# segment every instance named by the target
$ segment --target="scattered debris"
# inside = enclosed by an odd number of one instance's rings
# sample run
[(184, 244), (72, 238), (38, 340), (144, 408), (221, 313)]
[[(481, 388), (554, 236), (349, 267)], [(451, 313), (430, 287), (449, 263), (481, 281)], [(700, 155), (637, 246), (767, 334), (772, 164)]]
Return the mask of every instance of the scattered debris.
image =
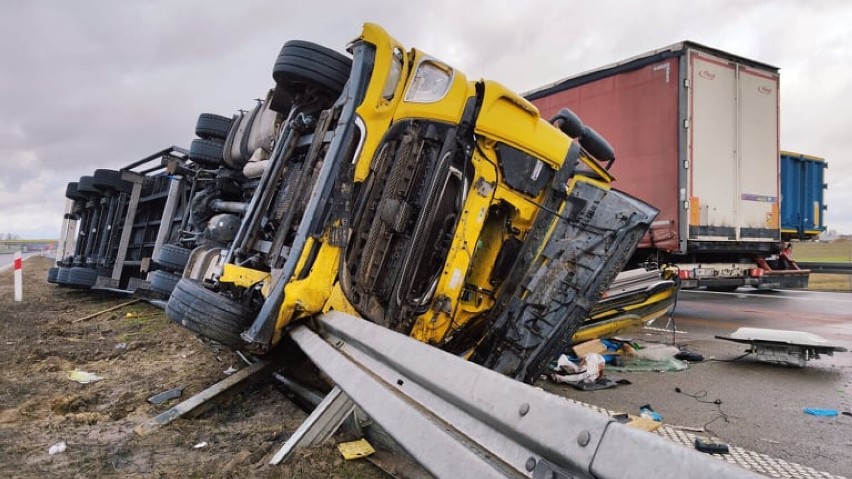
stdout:
[(660, 344), (649, 344), (645, 347), (639, 350), (634, 349), (633, 354), (636, 358), (654, 361), (665, 361), (673, 357), (680, 352), (677, 347)]
[(661, 422), (656, 421), (625, 413), (615, 413), (610, 416), (618, 422), (626, 425), (629, 427), (646, 431), (652, 432), (662, 426)]
[(193, 446), (194, 449), (201, 449), (208, 446), (208, 443), (205, 441), (201, 441), (203, 442), (198, 443)]
[(838, 416), (838, 411), (834, 409), (809, 408), (808, 408), (803, 408), (803, 412), (807, 414), (816, 416), (833, 417)]
[(682, 426), (678, 425), (669, 425), (668, 427), (672, 429), (684, 431), (688, 432), (705, 433), (707, 432), (705, 428), (703, 427)]
[(81, 384), (87, 384), (99, 381), (105, 379), (93, 373), (92, 373), (75, 369), (75, 370), (68, 372), (67, 378), (71, 380), (77, 382)]
[(609, 366), (609, 369), (620, 372), (673, 372), (682, 371), (688, 369), (688, 363), (671, 357), (665, 360), (657, 361), (633, 357), (626, 357), (622, 366), (614, 365)]
[(640, 407), (640, 417), (647, 419), (653, 420), (654, 421), (661, 422), (663, 418), (660, 414), (653, 409), (648, 403)]
[(720, 442), (709, 439), (707, 439), (696, 437), (695, 442), (695, 449), (701, 452), (709, 454), (725, 454), (729, 453), (729, 446), (725, 443)]
[(555, 382), (568, 383), (591, 383), (603, 376), (605, 360), (599, 353), (587, 353), (583, 358), (578, 366), (564, 355), (560, 355), (557, 361), (556, 371), (551, 375), (550, 379)]
[(238, 371), (238, 369), (233, 367), (234, 366), (231, 366), (226, 370), (222, 372), (226, 375), (231, 375)]
[(126, 350), (127, 348), (127, 343), (123, 342), (119, 342), (121, 343), (118, 343), (113, 347), (117, 350)]
[(354, 441), (337, 444), (338, 449), (346, 460), (356, 459), (366, 457), (376, 452), (375, 450), (366, 439), (361, 439)]
[(599, 339), (592, 340), (573, 345), (572, 348), (576, 356), (581, 358), (586, 356), (587, 354), (594, 353), (600, 354), (606, 352), (608, 347)]
[(674, 355), (674, 358), (680, 360), (690, 362), (700, 362), (704, 361), (704, 356), (698, 353), (686, 350), (683, 350)]
[(834, 352), (847, 352), (846, 348), (828, 344), (828, 340), (812, 333), (797, 331), (780, 330), (756, 328), (739, 328), (729, 336), (716, 335), (715, 338), (750, 345), (749, 353), (754, 353), (758, 361), (780, 364), (798, 367), (804, 367), (809, 359), (819, 359), (821, 354), (832, 356)]
[(143, 299), (134, 299), (134, 300), (126, 302), (110, 308), (93, 313), (84, 317), (72, 320), (71, 323), (75, 323), (83, 321), (94, 318), (108, 312), (114, 311), (121, 308), (140, 302)]
[(164, 403), (170, 400), (177, 398), (181, 396), (184, 389), (183, 387), (178, 387), (157, 394), (150, 397), (147, 400), (150, 404), (159, 405)]
[(67, 448), (67, 444), (63, 441), (60, 442), (55, 444), (49, 447), (48, 452), (49, 455), (54, 455), (65, 452)]

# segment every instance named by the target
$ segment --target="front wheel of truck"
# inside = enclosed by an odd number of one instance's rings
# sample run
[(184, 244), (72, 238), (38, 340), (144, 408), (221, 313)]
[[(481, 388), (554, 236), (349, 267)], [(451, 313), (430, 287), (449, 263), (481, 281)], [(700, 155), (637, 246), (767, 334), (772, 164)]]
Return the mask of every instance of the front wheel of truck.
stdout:
[(166, 311), (168, 318), (205, 338), (215, 341), (227, 346), (239, 346), (243, 344), (240, 335), (248, 326), (254, 318), (254, 311), (242, 304), (205, 288), (200, 282), (184, 278), (178, 281), (167, 303)]
[(323, 93), (335, 98), (340, 95), (346, 82), (349, 77), (352, 64), (352, 60), (344, 55), (320, 45), (309, 42), (297, 40), (292, 40), (284, 44), (276, 60), (273, 70), (273, 77), (276, 83), (283, 91), (292, 96), (302, 93), (308, 87), (317, 88)]

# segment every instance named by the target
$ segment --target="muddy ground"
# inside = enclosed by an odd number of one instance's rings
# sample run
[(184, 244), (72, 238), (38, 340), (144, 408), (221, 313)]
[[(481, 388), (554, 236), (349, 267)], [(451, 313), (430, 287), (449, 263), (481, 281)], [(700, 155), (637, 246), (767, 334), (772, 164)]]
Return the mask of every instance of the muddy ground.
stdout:
[[(149, 396), (176, 387), (184, 387), (183, 400), (224, 378), (226, 369), (243, 365), (231, 351), (207, 345), (185, 329), (170, 323), (162, 311), (143, 302), (84, 321), (79, 319), (129, 300), (93, 292), (60, 288), (45, 281), (51, 259), (35, 256), (24, 263), (24, 302), (13, 303), (12, 271), (0, 272), (0, 366), (3, 370), (0, 385), (0, 477), (235, 477), (374, 478), (389, 477), (365, 460), (344, 461), (331, 443), (304, 451), (293, 461), (277, 467), (267, 462), (307, 415), (282, 396), (273, 383), (256, 384), (193, 420), (180, 420), (149, 435), (139, 437), (132, 429), (178, 402), (180, 398), (157, 407), (145, 401)], [(68, 373), (76, 369), (97, 374), (103, 380), (81, 385), (68, 379)], [(68, 445), (66, 451), (50, 456), (48, 448), (63, 441)]]

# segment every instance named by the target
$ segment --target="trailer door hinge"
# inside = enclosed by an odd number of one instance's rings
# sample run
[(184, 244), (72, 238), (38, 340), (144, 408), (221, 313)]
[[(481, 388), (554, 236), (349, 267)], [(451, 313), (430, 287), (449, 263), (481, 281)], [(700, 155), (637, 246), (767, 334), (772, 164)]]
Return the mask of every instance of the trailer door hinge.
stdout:
[(683, 122), (683, 127), (686, 129), (690, 128), (689, 127), (689, 119), (684, 119)]
[(688, 169), (689, 167), (689, 162), (688, 160), (684, 160), (683, 167), (684, 165), (684, 169)]
[(688, 88), (690, 87), (690, 83), (689, 79), (684, 79), (684, 88)]

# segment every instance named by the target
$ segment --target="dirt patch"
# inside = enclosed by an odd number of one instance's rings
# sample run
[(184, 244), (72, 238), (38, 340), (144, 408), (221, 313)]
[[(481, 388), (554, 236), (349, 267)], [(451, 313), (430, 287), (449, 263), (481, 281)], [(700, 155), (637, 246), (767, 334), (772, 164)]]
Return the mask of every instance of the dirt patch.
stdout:
[[(143, 302), (84, 321), (74, 321), (128, 300), (94, 292), (60, 288), (45, 281), (51, 260), (35, 256), (24, 263), (24, 302), (13, 303), (11, 271), (0, 273), (0, 363), (4, 367), (0, 392), (0, 477), (72, 476), (77, 477), (126, 476), (143, 477), (351, 477), (378, 478), (387, 476), (366, 461), (343, 461), (333, 444), (304, 450), (295, 459), (280, 467), (266, 464), (307, 415), (280, 394), (273, 383), (261, 382), (193, 420), (180, 420), (152, 434), (138, 437), (133, 428), (177, 403), (178, 399), (156, 407), (145, 401), (150, 395), (181, 386), (185, 399), (225, 377), (224, 373), (230, 366), (241, 367), (241, 361), (228, 349), (211, 346), (177, 325), (171, 324), (163, 312)], [(85, 385), (73, 381), (67, 375), (75, 369), (96, 374), (104, 379)], [(67, 451), (49, 456), (50, 446), (65, 441)]]

